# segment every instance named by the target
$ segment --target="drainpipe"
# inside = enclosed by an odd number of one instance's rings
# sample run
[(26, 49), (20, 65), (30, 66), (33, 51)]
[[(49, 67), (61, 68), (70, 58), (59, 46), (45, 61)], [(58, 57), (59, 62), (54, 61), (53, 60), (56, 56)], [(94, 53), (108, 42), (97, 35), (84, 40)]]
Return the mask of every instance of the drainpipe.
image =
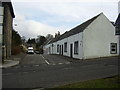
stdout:
[(84, 51), (83, 40), (83, 31), (82, 34), (82, 43), (81, 41), (82, 45), (81, 43), (82, 47), (82, 60), (84, 60)]

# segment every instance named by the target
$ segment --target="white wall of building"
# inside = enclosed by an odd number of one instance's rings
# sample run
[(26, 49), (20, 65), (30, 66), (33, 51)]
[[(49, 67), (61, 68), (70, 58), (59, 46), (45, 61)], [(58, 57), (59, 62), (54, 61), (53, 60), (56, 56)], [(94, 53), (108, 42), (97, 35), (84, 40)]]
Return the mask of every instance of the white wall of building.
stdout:
[[(83, 58), (83, 54), (82, 41), (83, 43), (82, 38), (82, 32), (77, 34), (76, 34), (61, 40), (60, 40), (56, 42), (56, 54), (60, 54), (60, 52), (57, 52), (57, 46), (58, 44), (60, 48), (61, 45), (61, 54), (62, 52), (63, 51), (63, 55), (65, 56), (69, 56), (70, 58), (70, 52), (71, 54), (70, 49), (70, 44), (72, 44), (73, 45), (72, 49), (73, 49), (72, 55), (74, 59), (75, 58), (82, 59)], [(78, 47), (79, 51), (78, 49), (78, 55), (76, 54), (74, 54), (74, 43), (76, 41), (80, 42), (79, 43), (79, 49)], [(64, 43), (67, 42), (67, 52), (64, 52)], [(62, 49), (63, 46), (63, 50)]]
[[(110, 56), (119, 55), (117, 54), (110, 54), (110, 43), (117, 43), (117, 46), (120, 46), (119, 45), (118, 40), (118, 36), (115, 36), (115, 29), (114, 27), (106, 17), (104, 14), (101, 14), (96, 20), (91, 23), (91, 25), (89, 25), (83, 33), (83, 37), (84, 45), (83, 43), (84, 51), (84, 59), (91, 58), (103, 57)], [(118, 53), (119, 51), (118, 47), (117, 47), (118, 51), (117, 49)]]
[[(45, 47), (45, 53), (48, 54), (60, 54), (60, 49), (58, 53), (57, 51), (57, 45), (61, 46), (61, 53), (62, 55), (62, 51), (64, 56), (69, 56), (70, 58), (71, 54), (70, 46), (72, 43), (73, 47), (72, 46), (73, 51), (72, 54), (73, 58), (84, 59), (92, 58), (105, 57), (110, 56), (114, 56), (118, 55), (119, 49), (119, 41), (118, 36), (115, 35), (115, 28), (107, 18), (104, 14), (100, 14), (100, 16), (98, 16), (96, 20), (95, 20), (82, 32), (68, 37), (63, 39), (47, 45)], [(111, 54), (110, 51), (111, 51), (110, 47), (111, 43), (117, 43), (117, 54)], [(79, 45), (78, 52), (79, 50), (78, 54), (74, 54), (74, 42), (77, 41), (78, 41)], [(67, 52), (64, 52), (64, 43), (67, 42)]]

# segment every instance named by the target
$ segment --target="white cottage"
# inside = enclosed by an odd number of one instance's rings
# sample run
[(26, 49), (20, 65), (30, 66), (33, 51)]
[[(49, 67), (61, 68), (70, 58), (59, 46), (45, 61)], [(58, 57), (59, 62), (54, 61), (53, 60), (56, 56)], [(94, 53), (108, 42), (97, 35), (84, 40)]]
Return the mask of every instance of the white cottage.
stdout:
[(85, 59), (94, 58), (103, 57), (114, 56), (118, 55), (119, 49), (119, 41), (118, 37), (115, 33), (115, 28), (112, 24), (103, 13), (102, 13), (98, 15), (89, 20), (74, 28), (69, 31), (66, 32), (60, 36), (57, 37), (52, 40), (47, 44), (44, 46), (44, 50), (45, 54), (58, 54), (74, 58), (81, 59)]

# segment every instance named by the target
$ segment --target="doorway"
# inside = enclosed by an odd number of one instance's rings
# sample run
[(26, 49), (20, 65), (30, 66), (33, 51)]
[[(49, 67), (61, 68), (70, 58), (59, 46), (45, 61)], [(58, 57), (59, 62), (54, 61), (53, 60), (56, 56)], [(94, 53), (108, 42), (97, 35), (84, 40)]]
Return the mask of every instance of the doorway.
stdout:
[(62, 46), (62, 56), (63, 54), (63, 44)]
[(61, 54), (61, 44), (60, 46), (60, 56)]
[(73, 44), (70, 44), (70, 56), (72, 59), (73, 55)]

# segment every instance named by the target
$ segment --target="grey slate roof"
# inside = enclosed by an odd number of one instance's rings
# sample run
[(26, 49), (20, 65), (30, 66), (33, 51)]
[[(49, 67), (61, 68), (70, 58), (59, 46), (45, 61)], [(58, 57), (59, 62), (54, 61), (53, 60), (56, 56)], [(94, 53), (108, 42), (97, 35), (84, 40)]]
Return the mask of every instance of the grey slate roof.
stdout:
[(58, 41), (61, 36), (57, 36), (57, 37), (52, 39), (48, 44)]
[(59, 39), (60, 40), (68, 37), (72, 35), (75, 35), (76, 34), (84, 31), (86, 27), (90, 25), (100, 14), (92, 18), (78, 26), (63, 34), (61, 36)]
[(115, 26), (120, 27), (120, 14), (119, 14), (117, 19), (115, 23)]
[(47, 44), (49, 44), (55, 42), (59, 40), (61, 40), (68, 37), (76, 34), (84, 31), (85, 29), (85, 27), (86, 29), (88, 25), (89, 26), (96, 18), (102, 14), (101, 12), (100, 14), (92, 18), (78, 26), (74, 28), (69, 31), (67, 31), (63, 34), (58, 37), (53, 39), (54, 40), (50, 40), (52, 41)]

